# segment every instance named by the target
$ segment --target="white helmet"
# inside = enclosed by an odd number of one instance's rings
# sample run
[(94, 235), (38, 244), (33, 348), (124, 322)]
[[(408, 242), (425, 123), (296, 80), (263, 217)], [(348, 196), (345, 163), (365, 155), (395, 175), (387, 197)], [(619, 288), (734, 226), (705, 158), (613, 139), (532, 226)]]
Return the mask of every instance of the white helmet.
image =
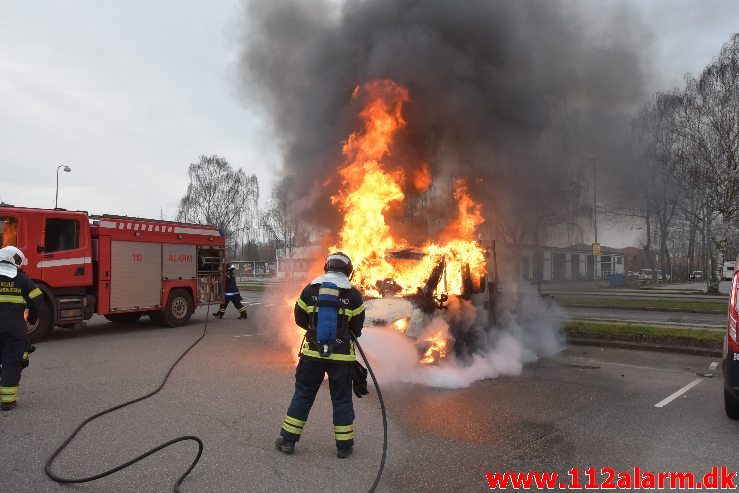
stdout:
[(0, 262), (5, 262), (10, 263), (18, 268), (24, 265), (27, 265), (28, 261), (27, 259), (21, 250), (14, 246), (7, 246), (0, 249)]
[(236, 265), (233, 264), (229, 265), (229, 266), (227, 270), (234, 270), (236, 269)]
[(27, 259), (21, 250), (13, 246), (7, 246), (0, 249), (0, 275), (8, 277), (12, 279), (16, 277), (18, 272), (18, 268), (28, 263)]

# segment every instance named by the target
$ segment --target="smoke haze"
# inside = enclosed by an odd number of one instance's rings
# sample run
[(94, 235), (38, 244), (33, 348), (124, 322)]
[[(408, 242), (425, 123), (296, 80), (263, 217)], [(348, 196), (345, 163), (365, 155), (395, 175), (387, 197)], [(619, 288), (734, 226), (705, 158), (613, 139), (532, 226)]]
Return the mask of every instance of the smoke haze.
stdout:
[(403, 107), (408, 126), (400, 133), (388, 162), (402, 169), (428, 161), (436, 182), (448, 177), (467, 177), (490, 220), (493, 208), (499, 222), (519, 223), (579, 192), (572, 190), (573, 177), (595, 155), (602, 170), (617, 170), (623, 168), (623, 113), (635, 109), (645, 98), (644, 48), (650, 37), (628, 5), (617, 2), (562, 2), (387, 0), (332, 2), (326, 1), (258, 0), (244, 2), (248, 27), (241, 60), (242, 91), (249, 101), (261, 105), (271, 117), (284, 157), (284, 176), (293, 177), (296, 196), (311, 198), (304, 203), (306, 217), (332, 229), (339, 220), (328, 199), (336, 190), (324, 185), (334, 177), (341, 160), (341, 143), (357, 126), (358, 102), (351, 99), (354, 88), (371, 80), (390, 79), (408, 88), (411, 101)]
[[(646, 98), (648, 73), (643, 57), (651, 38), (630, 5), (620, 2), (480, 0), (453, 2), (442, 0), (350, 0), (344, 1), (244, 0), (246, 31), (240, 65), (242, 93), (250, 103), (259, 105), (270, 117), (284, 158), (283, 175), (291, 180), (293, 195), (300, 200), (302, 220), (336, 233), (341, 217), (329, 200), (338, 191), (342, 143), (361, 126), (357, 115), (364, 103), (361, 89), (369, 82), (388, 79), (409, 89), (402, 113), (405, 122), (383, 163), (411, 177), (427, 162), (433, 179), (432, 190), (447, 187), (457, 178), (465, 178), (474, 199), (482, 204), (488, 239), (499, 238), (510, 244), (531, 245), (533, 229), (538, 242), (539, 226), (568, 224), (582, 219), (583, 182), (595, 159), (613, 191), (632, 179), (627, 168), (625, 115), (636, 110)], [(410, 381), (437, 387), (462, 388), (477, 380), (520, 373), (525, 362), (556, 353), (563, 342), (559, 331), (564, 315), (559, 308), (535, 296), (510, 294), (498, 308), (496, 325), (488, 332), (485, 314), (470, 306), (457, 306), (435, 329), (445, 324), (454, 337), (470, 333), (479, 338), (470, 354), (448, 357), (438, 366), (418, 365), (418, 352), (412, 339), (387, 329), (367, 328), (362, 339), (383, 381)], [(404, 235), (410, 230), (400, 209), (386, 213), (387, 224)], [(449, 204), (437, 204), (422, 211), (428, 219), (452, 209)], [(433, 235), (427, 218), (426, 236)]]
[[(488, 331), (482, 329), (487, 323), (485, 311), (468, 304), (449, 307), (454, 312), (450, 318), (456, 324), (461, 323), (460, 318), (466, 318), (469, 325), (464, 330), (471, 330), (473, 325), (479, 326), (481, 337), (473, 354), (461, 359), (452, 353), (437, 364), (431, 365), (419, 364), (419, 352), (416, 346), (415, 339), (386, 328), (366, 327), (360, 342), (370, 358), (376, 373), (381, 382), (410, 382), (438, 388), (460, 388), (467, 387), (476, 381), (495, 378), (504, 375), (520, 375), (524, 365), (540, 358), (556, 354), (564, 346), (564, 339), (560, 329), (566, 317), (565, 312), (554, 303), (543, 299), (534, 293), (516, 294), (514, 289), (499, 304), (497, 323)], [(438, 316), (432, 320), (425, 332), (435, 333), (448, 322)]]

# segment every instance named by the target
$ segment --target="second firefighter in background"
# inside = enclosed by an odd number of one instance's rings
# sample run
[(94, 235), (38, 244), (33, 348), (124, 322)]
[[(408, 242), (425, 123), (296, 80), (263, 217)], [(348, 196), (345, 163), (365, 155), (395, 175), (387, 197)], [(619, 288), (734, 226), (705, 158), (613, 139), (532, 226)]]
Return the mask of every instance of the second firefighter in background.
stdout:
[[(350, 284), (349, 277), (353, 269), (351, 261), (344, 253), (336, 252), (328, 257), (324, 266), (325, 274), (317, 278), (304, 288), (294, 307), (295, 324), (307, 331), (300, 350), (300, 357), (295, 376), (295, 391), (275, 445), (282, 453), (291, 454), (294, 450), (295, 444), (300, 438), (315, 398), (326, 373), (328, 374), (329, 386), (333, 409), (333, 426), (338, 458), (344, 458), (351, 454), (354, 443), (354, 421), (352, 373), (356, 362), (355, 346), (350, 334), (358, 338), (361, 334), (365, 316), (365, 309), (361, 293)], [(323, 330), (327, 321), (330, 336), (326, 337)]]
[(219, 309), (213, 316), (217, 318), (223, 318), (229, 302), (233, 304), (240, 314), (239, 319), (244, 319), (248, 318), (246, 309), (241, 302), (242, 298), (236, 281), (235, 270), (236, 267), (231, 264), (227, 270), (225, 281), (225, 298)]

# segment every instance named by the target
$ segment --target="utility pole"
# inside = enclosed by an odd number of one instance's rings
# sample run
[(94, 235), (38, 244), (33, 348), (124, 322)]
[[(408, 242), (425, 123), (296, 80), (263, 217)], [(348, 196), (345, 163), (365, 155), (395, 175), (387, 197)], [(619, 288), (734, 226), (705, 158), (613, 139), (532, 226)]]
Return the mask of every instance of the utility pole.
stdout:
[(599, 266), (600, 254), (596, 255), (596, 246), (599, 254), (600, 251), (600, 246), (598, 243), (598, 239), (597, 232), (598, 234), (597, 217), (597, 184), (596, 161), (595, 157), (591, 157), (590, 159), (592, 163), (593, 175), (593, 211), (594, 231), (593, 256), (593, 270), (595, 286), (598, 287)]
[(591, 158), (592, 162), (593, 172), (593, 206), (594, 228), (594, 238), (595, 243), (598, 243), (598, 239), (597, 232), (598, 234), (597, 221), (597, 181), (596, 166), (596, 162), (595, 158)]

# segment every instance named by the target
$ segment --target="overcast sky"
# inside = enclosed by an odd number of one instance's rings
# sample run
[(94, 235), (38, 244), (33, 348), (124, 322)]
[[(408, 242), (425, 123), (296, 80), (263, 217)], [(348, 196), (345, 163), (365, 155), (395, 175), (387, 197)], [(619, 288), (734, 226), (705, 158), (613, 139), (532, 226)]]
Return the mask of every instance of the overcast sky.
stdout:
[(202, 154), (221, 154), (233, 164), (257, 175), (266, 190), (278, 161), (266, 124), (237, 97), (235, 60), (239, 47), (241, 8), (237, 1), (148, 1), (144, 0), (28, 1), (1, 0), (0, 13), (0, 167), (5, 171), (0, 182), (0, 200), (17, 205), (53, 208), (57, 165), (67, 164), (73, 172), (60, 174), (59, 206), (73, 209), (157, 217), (163, 207), (165, 216), (171, 217), (187, 185), (186, 168)]
[[(237, 94), (236, 63), (242, 37), (242, 4), (237, 0), (116, 0), (0, 0), (0, 199), (16, 205), (53, 208), (57, 165), (69, 165), (73, 172), (60, 174), (59, 207), (157, 218), (162, 210), (170, 219), (187, 186), (186, 167), (202, 154), (220, 154), (236, 166), (258, 176), (265, 197), (281, 161), (268, 125), (257, 108), (249, 108)], [(653, 45), (645, 49), (654, 69), (654, 91), (680, 85), (685, 72), (699, 72), (718, 52), (731, 33), (739, 31), (739, 1), (634, 0), (653, 34)]]

